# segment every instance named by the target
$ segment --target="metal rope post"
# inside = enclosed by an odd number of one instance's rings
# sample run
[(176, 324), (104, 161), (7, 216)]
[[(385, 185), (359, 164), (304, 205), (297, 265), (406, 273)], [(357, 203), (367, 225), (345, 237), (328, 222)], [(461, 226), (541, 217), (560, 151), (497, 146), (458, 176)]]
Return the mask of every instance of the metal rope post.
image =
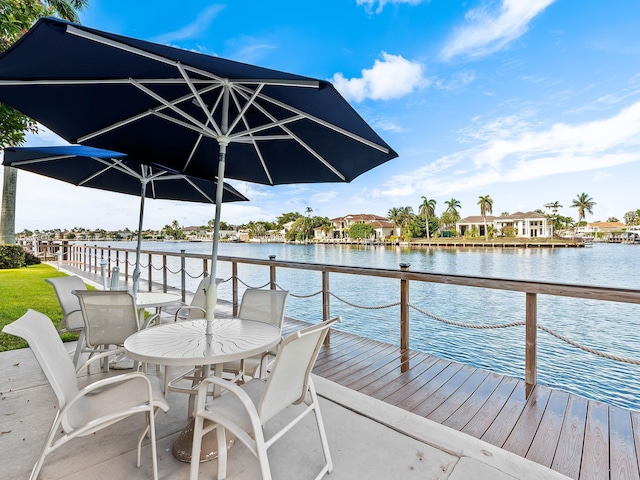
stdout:
[(186, 265), (185, 250), (181, 248), (180, 252), (181, 262), (181, 270), (180, 268), (181, 276), (181, 282), (182, 302), (186, 302)]
[[(400, 285), (400, 338), (401, 360), (401, 372), (405, 372), (409, 370), (409, 337), (410, 333), (409, 322), (409, 281), (404, 278), (401, 278)], [(406, 271), (410, 268), (410, 263), (402, 263), (398, 265), (402, 271)]]
[[(323, 321), (327, 321), (330, 320), (330, 295), (329, 276), (329, 272), (325, 271), (322, 271), (322, 290), (323, 312)], [(324, 341), (324, 345), (327, 346), (330, 344), (330, 330), (328, 330)]]

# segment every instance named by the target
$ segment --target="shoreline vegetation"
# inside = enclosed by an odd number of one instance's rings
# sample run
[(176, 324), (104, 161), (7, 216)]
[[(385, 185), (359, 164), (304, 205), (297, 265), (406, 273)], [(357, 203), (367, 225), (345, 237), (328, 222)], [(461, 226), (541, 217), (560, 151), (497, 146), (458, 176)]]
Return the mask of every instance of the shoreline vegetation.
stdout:
[[(487, 240), (476, 238), (459, 237), (441, 238), (432, 238), (428, 240), (424, 238), (420, 238), (409, 241), (381, 241), (346, 238), (342, 239), (294, 241), (284, 241), (266, 237), (261, 238), (253, 238), (248, 241), (234, 241), (226, 239), (220, 239), (220, 243), (244, 243), (248, 244), (271, 243), (299, 245), (321, 244), (326, 245), (350, 245), (402, 247), (485, 247), (489, 248), (504, 247), (521, 247), (525, 248), (536, 247), (583, 247), (591, 243), (592, 239), (586, 240), (581, 239), (535, 238), (491, 238)], [(96, 242), (125, 242), (129, 240), (97, 238), (89, 240), (54, 240), (50, 242), (56, 244), (72, 242), (78, 244)], [(164, 242), (203, 243), (210, 243), (210, 240), (194, 239), (173, 240), (161, 239), (143, 238), (143, 242), (155, 242), (160, 243)], [(44, 241), (40, 243), (48, 243)]]

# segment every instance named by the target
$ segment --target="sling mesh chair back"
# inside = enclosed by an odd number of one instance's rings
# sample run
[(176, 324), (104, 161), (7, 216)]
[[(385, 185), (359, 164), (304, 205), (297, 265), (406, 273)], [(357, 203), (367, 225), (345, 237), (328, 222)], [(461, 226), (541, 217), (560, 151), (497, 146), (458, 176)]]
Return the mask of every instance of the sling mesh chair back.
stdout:
[[(183, 306), (176, 311), (174, 321), (181, 320), (191, 320), (205, 318), (206, 308), (206, 290), (210, 284), (210, 277), (205, 277), (200, 282), (189, 305)], [(216, 277), (216, 285), (222, 282), (222, 279)]]
[[(248, 288), (243, 294), (239, 310), (238, 317), (243, 320), (250, 320), (273, 324), (282, 332), (286, 304), (288, 299), (289, 291), (264, 289)], [(231, 373), (237, 379), (246, 380), (246, 376), (256, 377), (256, 374), (261, 377), (265, 375), (266, 363), (262, 361), (266, 358), (266, 355), (247, 358), (236, 362), (225, 363), (223, 367), (225, 372)], [(274, 356), (276, 352), (269, 352), (268, 355)]]
[[(259, 461), (262, 479), (271, 480), (267, 449), (310, 412), (314, 413), (322, 447), (325, 463), (315, 480), (332, 471), (333, 467), (317, 397), (311, 376), (311, 372), (328, 330), (341, 319), (337, 318), (308, 327), (288, 336), (280, 345), (268, 380), (254, 379), (240, 386), (218, 377), (209, 377), (203, 381), (198, 390), (191, 461), (190, 479), (197, 480), (202, 436), (216, 428), (217, 445), (226, 445), (226, 430), (231, 431)], [(305, 408), (282, 428), (266, 439), (262, 428), (267, 422), (291, 407), (304, 403)], [(227, 451), (223, 448), (219, 450), (217, 479), (224, 479), (226, 475)], [(219, 386), (224, 392), (206, 404), (208, 384)], [(204, 426), (205, 419), (211, 422)]]
[(58, 326), (59, 333), (76, 332), (80, 333), (74, 357), (74, 365), (78, 365), (81, 353), (84, 347), (85, 332), (84, 329), (84, 322), (79, 301), (77, 297), (72, 292), (75, 290), (82, 290), (87, 288), (83, 280), (77, 276), (65, 276), (44, 279), (45, 281), (52, 285), (58, 299), (62, 311), (63, 317)]
[(138, 316), (133, 295), (129, 291), (119, 290), (108, 290), (104, 291), (90, 290), (75, 290), (74, 293), (79, 300), (82, 313), (84, 318), (86, 330), (85, 337), (86, 347), (85, 351), (89, 351), (91, 356), (96, 353), (109, 350), (113, 346), (122, 346), (127, 338), (139, 330)]
[[(46, 456), (73, 438), (92, 434), (104, 428), (136, 413), (144, 413), (147, 417), (147, 423), (138, 440), (137, 466), (140, 467), (141, 445), (146, 433), (150, 432), (154, 479), (157, 479), (157, 462), (154, 419), (159, 409), (167, 411), (169, 407), (160, 388), (159, 382), (154, 382), (142, 373), (134, 372), (103, 379), (89, 385), (81, 390), (78, 387), (74, 366), (49, 317), (35, 310), (29, 310), (23, 316), (3, 328), (3, 332), (18, 336), (27, 341), (57, 397), (58, 407), (54, 421), (47, 435), (45, 443), (30, 476), (32, 480), (37, 478)], [(105, 352), (90, 359), (88, 363), (119, 352)], [(57, 434), (62, 428), (62, 435)]]

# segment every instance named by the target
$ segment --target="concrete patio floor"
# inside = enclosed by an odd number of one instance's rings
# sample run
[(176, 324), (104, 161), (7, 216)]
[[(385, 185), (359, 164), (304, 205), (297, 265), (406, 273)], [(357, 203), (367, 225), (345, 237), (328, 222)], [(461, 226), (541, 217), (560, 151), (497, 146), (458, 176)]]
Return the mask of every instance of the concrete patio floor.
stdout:
[[(336, 480), (357, 479), (447, 479), (454, 480), (559, 479), (567, 477), (528, 460), (467, 435), (341, 386), (320, 377), (313, 377), (319, 394), (334, 465), (334, 471), (324, 478)], [(29, 348), (0, 353), (0, 454), (1, 476), (5, 479), (27, 479), (57, 409), (55, 396)], [(71, 441), (47, 457), (39, 479), (141, 479), (152, 478), (149, 440), (144, 441), (141, 468), (135, 466), (137, 436), (142, 428), (144, 420), (140, 414), (90, 436)], [(313, 419), (309, 416), (269, 450), (273, 479), (294, 480), (314, 478), (321, 466), (322, 458), (319, 440)], [(167, 398), (172, 407), (167, 414), (160, 413), (156, 421), (159, 471), (161, 479), (188, 479), (190, 465), (176, 460), (170, 451), (173, 440), (186, 423), (187, 395), (171, 392)], [(229, 450), (228, 479), (253, 480), (259, 478), (257, 462), (240, 443)], [(217, 460), (200, 464), (200, 478), (216, 478)], [(91, 376), (81, 375), (80, 386), (105, 376), (94, 368)], [(71, 352), (75, 344), (66, 344)], [(111, 370), (111, 375), (124, 372)]]

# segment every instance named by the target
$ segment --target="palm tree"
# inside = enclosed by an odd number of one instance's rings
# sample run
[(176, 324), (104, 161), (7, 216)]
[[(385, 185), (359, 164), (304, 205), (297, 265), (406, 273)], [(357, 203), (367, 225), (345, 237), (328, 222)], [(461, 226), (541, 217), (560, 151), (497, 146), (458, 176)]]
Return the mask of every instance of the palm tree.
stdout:
[(456, 209), (461, 208), (461, 202), (454, 198), (452, 198), (449, 200), (444, 202), (447, 206), (447, 207), (446, 211), (449, 212), (453, 213), (455, 215), (459, 215), (458, 210)]
[(577, 194), (577, 198), (572, 201), (571, 208), (578, 208), (578, 223), (582, 222), (585, 218), (586, 213), (593, 214), (592, 209), (596, 204), (593, 200), (589, 195), (585, 193)]
[(486, 217), (487, 213), (491, 215), (492, 211), (493, 201), (489, 195), (479, 196), (479, 199), (477, 203), (480, 206), (481, 214), (483, 218), (485, 236), (485, 240), (488, 241), (488, 232), (487, 228)]
[(403, 234), (406, 227), (411, 221), (414, 217), (413, 210), (409, 205), (404, 207), (395, 207), (391, 208), (388, 212), (388, 216), (389, 220), (401, 229), (401, 234)]
[(559, 208), (563, 208), (562, 207), (558, 200), (544, 206), (550, 208), (552, 213), (550, 216), (551, 232), (551, 237), (553, 238), (557, 220), (558, 216), (557, 214)]
[(63, 19), (77, 23), (81, 22), (77, 13), (88, 6), (90, 0), (37, 0), (46, 7), (48, 7), (49, 15), (55, 15)]
[(423, 217), (425, 221), (427, 239), (429, 242), (430, 238), (429, 219), (435, 215), (436, 199), (429, 199), (425, 196), (422, 196), (422, 203), (419, 208), (419, 215)]

